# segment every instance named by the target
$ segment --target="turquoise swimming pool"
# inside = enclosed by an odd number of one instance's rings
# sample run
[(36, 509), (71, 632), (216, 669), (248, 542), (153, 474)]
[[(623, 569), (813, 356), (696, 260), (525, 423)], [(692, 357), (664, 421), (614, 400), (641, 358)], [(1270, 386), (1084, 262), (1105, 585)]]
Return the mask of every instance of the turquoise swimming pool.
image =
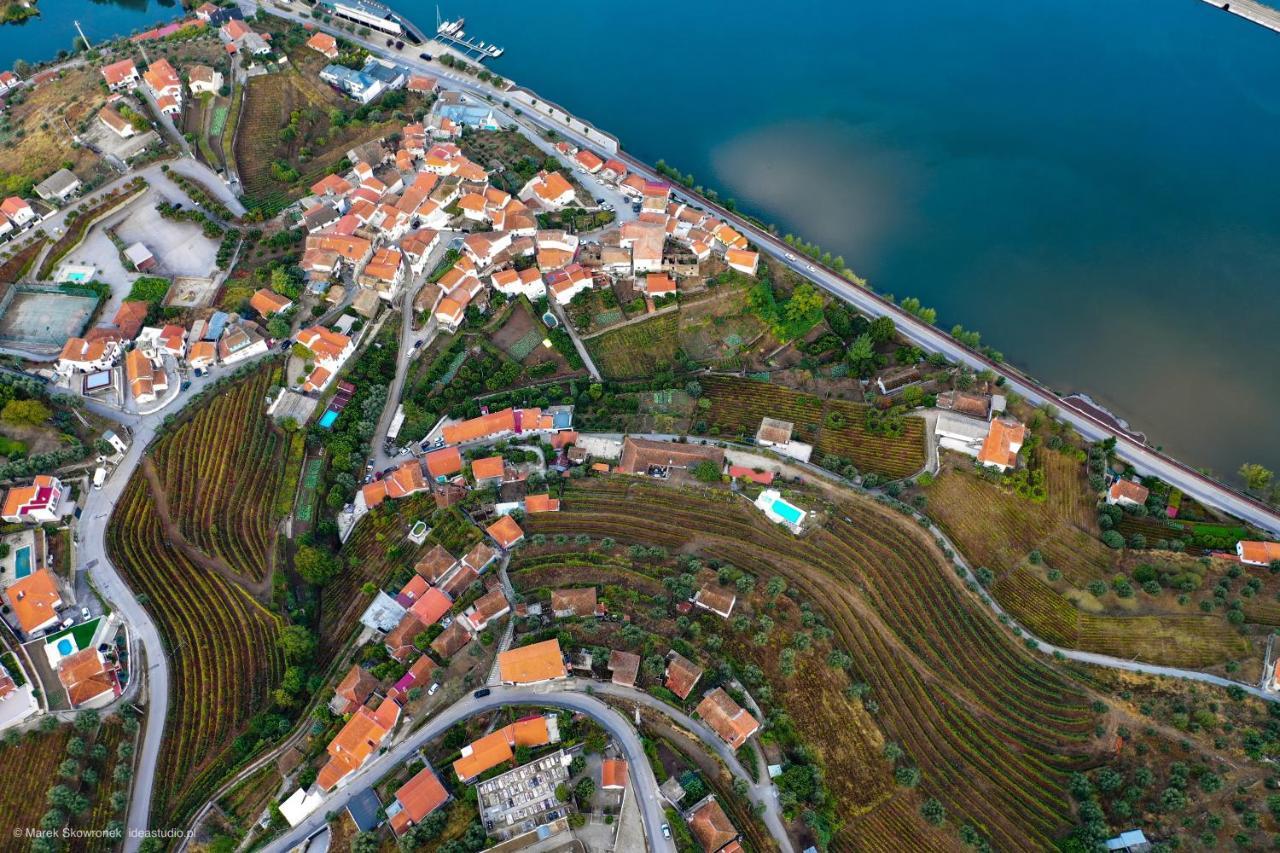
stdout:
[(805, 513), (798, 508), (781, 499), (778, 499), (773, 502), (772, 507), (773, 511), (787, 522), (793, 525), (799, 524)]
[(17, 549), (14, 554), (15, 564), (15, 576), (18, 580), (24, 578), (31, 574), (32, 569), (31, 564), (31, 547), (28, 545)]
[(338, 412), (331, 410), (327, 410), (322, 416), (319, 421), (319, 426), (326, 429), (331, 428), (338, 416)]
[(66, 279), (68, 282), (79, 283), (83, 283), (89, 280), (88, 274), (77, 271), (66, 274)]
[(56, 647), (59, 654), (64, 657), (72, 654), (75, 650), (75, 645), (69, 637), (63, 637), (57, 641)]

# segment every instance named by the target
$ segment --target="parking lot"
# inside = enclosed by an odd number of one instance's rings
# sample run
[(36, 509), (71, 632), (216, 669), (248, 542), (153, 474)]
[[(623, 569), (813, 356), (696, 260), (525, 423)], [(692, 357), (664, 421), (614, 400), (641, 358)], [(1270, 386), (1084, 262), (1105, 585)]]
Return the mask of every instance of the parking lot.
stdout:
[(164, 219), (156, 209), (156, 204), (164, 200), (163, 196), (153, 190), (132, 206), (126, 216), (114, 224), (118, 237), (126, 244), (141, 242), (153, 253), (159, 265), (158, 273), (179, 276), (204, 276), (215, 267), (218, 243), (205, 237), (200, 228), (194, 224)]

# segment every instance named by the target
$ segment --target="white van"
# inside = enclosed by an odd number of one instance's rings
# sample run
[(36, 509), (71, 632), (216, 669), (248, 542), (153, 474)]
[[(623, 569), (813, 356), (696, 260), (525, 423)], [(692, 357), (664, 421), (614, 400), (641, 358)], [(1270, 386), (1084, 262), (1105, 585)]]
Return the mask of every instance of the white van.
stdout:
[(98, 467), (95, 471), (93, 477), (93, 489), (100, 489), (105, 481), (107, 474), (106, 467)]

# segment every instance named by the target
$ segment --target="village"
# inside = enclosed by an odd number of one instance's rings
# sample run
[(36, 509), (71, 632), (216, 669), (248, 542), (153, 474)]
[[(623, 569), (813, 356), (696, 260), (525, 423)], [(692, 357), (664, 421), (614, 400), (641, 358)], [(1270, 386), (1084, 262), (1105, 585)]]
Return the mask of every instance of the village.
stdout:
[[(878, 801), (907, 800), (903, 819), (933, 826), (942, 802), (892, 754), (907, 728), (877, 719), (868, 649), (853, 654), (849, 624), (891, 620), (893, 579), (864, 583), (864, 563), (947, 569), (937, 584), (1007, 632), (1018, 655), (1167, 671), (1271, 702), (1280, 699), (1280, 661), (1265, 630), (1280, 541), (1122, 458), (1116, 437), (1092, 442), (996, 370), (924, 350), (908, 324), (929, 308), (876, 318), (817, 290), (809, 276), (855, 281), (841, 261), (833, 272), (662, 172), (646, 169), (584, 123), (581, 136), (546, 118), (555, 108), (451, 63), (406, 60), (400, 18), (377, 4), (342, 0), (295, 13), (281, 0), (277, 13), (204, 2), (176, 21), (102, 47), (91, 59), (28, 76), (0, 72), (10, 111), (71, 79), (88, 93), (75, 118), (75, 156), (0, 201), (0, 382), (47, 413), (31, 425), (0, 415), (5, 480), (0, 521), (0, 735), (14, 743), (80, 720), (124, 720), (111, 808), (51, 808), (67, 827), (109, 812), (113, 831), (171, 824), (229, 849), (415, 849), (446, 837), (461, 850), (826, 850), (858, 796), (804, 740), (832, 711), (876, 748), (894, 779)], [(288, 126), (268, 128), (277, 160), (247, 163), (235, 123), (252, 114), (245, 91), (287, 79)], [(1118, 627), (1167, 616), (1175, 599), (1190, 642)], [(216, 671), (229, 723), (214, 737), (199, 682)], [(816, 712), (787, 681), (798, 673), (826, 690)], [(323, 129), (342, 143), (314, 152), (294, 143)], [(824, 611), (823, 584), (840, 585), (841, 618)], [(870, 607), (850, 604), (844, 581), (876, 596)], [(1089, 566), (1062, 571), (1073, 552)]]

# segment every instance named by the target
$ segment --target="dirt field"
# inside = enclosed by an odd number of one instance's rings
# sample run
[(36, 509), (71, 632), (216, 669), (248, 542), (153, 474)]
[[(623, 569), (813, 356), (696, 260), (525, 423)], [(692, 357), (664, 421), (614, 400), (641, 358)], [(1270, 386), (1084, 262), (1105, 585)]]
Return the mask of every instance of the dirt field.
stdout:
[(60, 77), (35, 87), (22, 90), (24, 97), (10, 107), (0, 120), (0, 147), (4, 152), (0, 175), (4, 177), (4, 193), (29, 194), (23, 190), (57, 170), (62, 163), (69, 163), (72, 170), (83, 179), (95, 171), (100, 163), (98, 156), (87, 149), (72, 146), (72, 137), (83, 122), (90, 120), (106, 101), (97, 83), (102, 78), (96, 69), (86, 67), (68, 70)]

